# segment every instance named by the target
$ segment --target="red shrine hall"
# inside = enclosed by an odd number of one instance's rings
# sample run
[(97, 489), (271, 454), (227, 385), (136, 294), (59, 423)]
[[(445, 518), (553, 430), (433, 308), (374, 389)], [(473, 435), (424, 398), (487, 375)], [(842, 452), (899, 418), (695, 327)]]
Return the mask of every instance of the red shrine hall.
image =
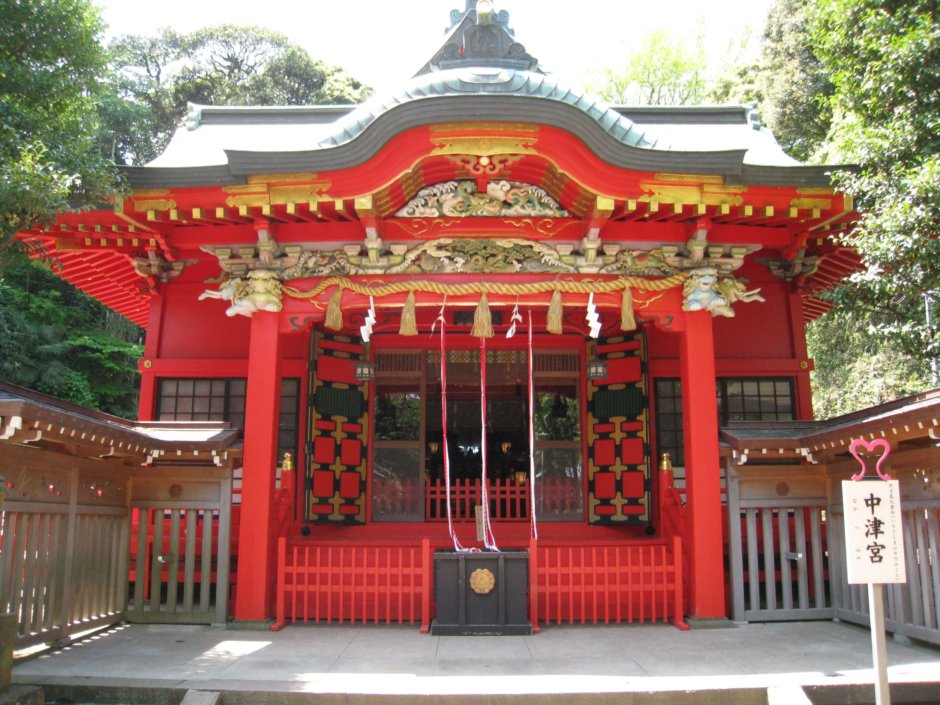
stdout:
[[(812, 416), (804, 325), (828, 307), (816, 296), (857, 264), (832, 238), (856, 219), (851, 199), (831, 189), (826, 171), (790, 160), (748, 106), (613, 108), (545, 73), (489, 2), (467, 3), (431, 60), (398, 90), (357, 106), (245, 107), (195, 106), (159, 159), (125, 171), (131, 191), (111, 209), (63, 214), (53, 228), (24, 234), (57, 258), (64, 278), (147, 329), (139, 408), (141, 421), (227, 420), (242, 432), (243, 456), (234, 482), (231, 607), (234, 620), (411, 622), (427, 628), (453, 598), (461, 608), (507, 589), (522, 595), (521, 607), (499, 606), (501, 623), (618, 622), (723, 618), (729, 615), (723, 494), (726, 452), (719, 446), (719, 426), (735, 420), (806, 420)], [(507, 562), (514, 554), (525, 559), (519, 576)]]

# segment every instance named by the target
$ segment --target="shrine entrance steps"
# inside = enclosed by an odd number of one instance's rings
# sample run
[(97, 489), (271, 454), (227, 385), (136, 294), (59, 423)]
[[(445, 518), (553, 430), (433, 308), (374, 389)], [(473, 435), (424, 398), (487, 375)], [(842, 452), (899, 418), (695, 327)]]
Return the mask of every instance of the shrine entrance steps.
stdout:
[[(567, 626), (544, 625), (541, 634), (528, 636), (425, 636), (412, 626), (298, 625), (277, 632), (208, 626), (140, 624), (117, 627), (59, 651), (16, 664), (12, 673), (15, 684), (43, 686), (48, 702), (178, 704), (188, 691), (221, 692), (221, 705), (292, 705), (296, 704), (393, 705), (414, 703), (597, 704), (744, 705), (870, 702), (872, 697), (870, 636), (867, 630), (840, 622), (749, 624), (729, 628), (682, 631), (662, 624)], [(895, 704), (934, 702), (940, 689), (940, 650), (934, 647), (888, 641), (888, 664)]]

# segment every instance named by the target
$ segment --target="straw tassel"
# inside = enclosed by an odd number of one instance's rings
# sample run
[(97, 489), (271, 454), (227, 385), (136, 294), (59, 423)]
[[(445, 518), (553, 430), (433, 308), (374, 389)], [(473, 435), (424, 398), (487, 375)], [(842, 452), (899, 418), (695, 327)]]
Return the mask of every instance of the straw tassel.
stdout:
[(632, 290), (629, 286), (623, 290), (621, 306), (621, 325), (620, 327), (622, 331), (634, 331), (637, 327), (633, 309), (633, 299)]
[(325, 327), (331, 330), (338, 331), (342, 330), (343, 326), (343, 318), (341, 308), (342, 293), (343, 293), (342, 287), (337, 287), (336, 291), (334, 292), (329, 301), (326, 314)]
[(416, 301), (414, 292), (410, 291), (406, 299), (401, 315), (399, 335), (406, 336), (413, 336), (417, 335), (416, 318)]
[(494, 334), (491, 313), (489, 307), (486, 292), (483, 293), (474, 314), (474, 323), (471, 332), (472, 337), (485, 338), (493, 337)]
[(551, 298), (547, 316), (547, 331), (554, 334), (562, 334), (562, 329), (563, 307), (561, 292), (556, 288)]

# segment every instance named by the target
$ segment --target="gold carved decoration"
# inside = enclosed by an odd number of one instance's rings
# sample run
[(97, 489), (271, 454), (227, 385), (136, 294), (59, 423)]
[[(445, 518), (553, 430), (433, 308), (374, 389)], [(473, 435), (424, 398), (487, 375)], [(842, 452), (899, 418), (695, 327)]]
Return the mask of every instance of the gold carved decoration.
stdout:
[(413, 238), (418, 238), (432, 231), (432, 229), (441, 230), (453, 227), (461, 221), (454, 219), (447, 220), (442, 218), (428, 219), (414, 218), (410, 220), (387, 220), (384, 224), (387, 229), (394, 227), (399, 228)]
[(206, 290), (199, 296), (199, 300), (209, 298), (227, 301), (231, 303), (226, 312), (227, 316), (243, 315), (249, 317), (256, 311), (280, 312), (282, 307), (281, 295), (282, 289), (280, 280), (277, 272), (266, 270), (251, 270), (245, 278), (233, 277), (223, 280), (218, 290)]
[(485, 176), (494, 177), (498, 175), (505, 169), (521, 159), (521, 155), (514, 155), (498, 154), (500, 155), (485, 156), (464, 155), (448, 157), (449, 160), (461, 167), (473, 176)]
[(722, 185), (724, 182), (724, 177), (720, 175), (681, 174), (669, 173), (655, 173), (655, 180), (667, 182), (714, 184)]
[(537, 140), (529, 137), (462, 137), (435, 139), (432, 136), (431, 141), (435, 146), (431, 151), (431, 155), (471, 154), (478, 156), (490, 156), (500, 154), (535, 154), (536, 150), (532, 146)]
[(568, 229), (580, 229), (580, 221), (572, 220), (564, 220), (560, 221), (552, 218), (525, 218), (521, 219), (505, 219), (508, 224), (520, 229), (525, 229), (530, 228), (536, 232), (547, 237), (554, 237)]
[(483, 568), (478, 568), (472, 572), (469, 580), (469, 584), (472, 590), (477, 594), (483, 595), (488, 594), (494, 589), (496, 580), (494, 575), (489, 569)]
[(756, 301), (764, 302), (765, 300), (759, 293), (761, 289), (747, 290), (745, 284), (731, 276), (719, 277), (718, 271), (713, 267), (702, 267), (691, 270), (683, 285), (683, 310), (690, 312), (702, 310), (708, 311), (713, 316), (734, 317), (735, 313), (731, 306), (738, 301), (747, 303)]
[(441, 182), (421, 189), (410, 202), (396, 213), (396, 217), (415, 217), (419, 218), (480, 216), (485, 217), (516, 216), (537, 216), (553, 218), (566, 218), (570, 215), (543, 189), (535, 185), (506, 180), (491, 181), (487, 184), (485, 193), (478, 192), (476, 181), (468, 180)]
[(534, 272), (577, 272), (577, 267), (570, 263), (563, 262), (557, 249), (538, 242), (521, 239), (439, 239), (423, 243), (404, 253), (402, 262), (385, 270), (388, 274), (411, 273), (497, 273)]

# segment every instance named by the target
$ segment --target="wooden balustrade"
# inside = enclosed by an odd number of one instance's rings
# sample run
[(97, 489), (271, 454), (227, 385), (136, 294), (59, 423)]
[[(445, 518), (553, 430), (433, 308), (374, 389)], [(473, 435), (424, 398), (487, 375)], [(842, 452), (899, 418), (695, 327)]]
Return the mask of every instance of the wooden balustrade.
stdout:
[(581, 545), (543, 541), (530, 543), (530, 617), (535, 632), (539, 623), (570, 624), (628, 623), (648, 621), (670, 622), (682, 630), (688, 628), (683, 619), (683, 594), (681, 538), (675, 536), (670, 545), (666, 542)]
[[(373, 517), (420, 518), (422, 510), (424, 521), (447, 521), (447, 488), (442, 480), (411, 480), (376, 478), (373, 483)], [(580, 481), (563, 478), (547, 478), (537, 482), (537, 517), (580, 516), (583, 511), (583, 499)], [(530, 521), (530, 484), (509, 479), (494, 479), (487, 484), (487, 492), (491, 519), (495, 521)], [(455, 521), (474, 521), (475, 507), (482, 503), (482, 485), (479, 479), (456, 479), (451, 483), (450, 494), (451, 519)]]
[[(290, 622), (419, 623), (423, 633), (429, 629), (432, 607), (432, 553), (429, 539), (413, 544), (342, 543), (322, 544), (280, 538), (278, 545), (278, 575), (275, 631)], [(557, 624), (669, 622), (684, 630), (681, 539), (677, 537), (670, 542), (640, 542), (585, 545), (556, 541), (531, 542), (529, 548), (529, 616), (536, 632), (540, 622)]]
[(319, 623), (323, 621), (397, 624), (418, 622), (422, 633), (427, 633), (430, 623), (431, 595), (431, 553), (429, 540), (425, 539), (419, 544), (384, 545), (347, 543), (326, 545), (290, 542), (282, 536), (278, 542), (278, 564), (275, 625), (271, 628), (278, 631), (290, 621)]

